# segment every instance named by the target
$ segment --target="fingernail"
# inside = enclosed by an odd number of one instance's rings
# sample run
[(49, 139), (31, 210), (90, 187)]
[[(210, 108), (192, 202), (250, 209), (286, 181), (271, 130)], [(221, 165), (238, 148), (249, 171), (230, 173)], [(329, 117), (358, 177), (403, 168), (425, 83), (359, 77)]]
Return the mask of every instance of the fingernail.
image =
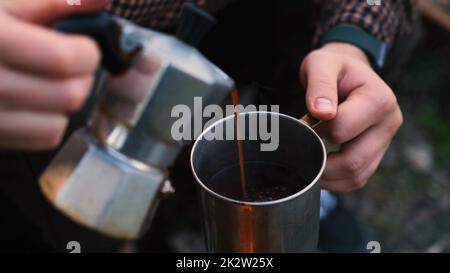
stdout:
[(335, 111), (335, 107), (333, 103), (330, 99), (326, 98), (317, 98), (315, 101), (315, 105), (314, 105), (317, 110), (321, 112), (331, 113)]

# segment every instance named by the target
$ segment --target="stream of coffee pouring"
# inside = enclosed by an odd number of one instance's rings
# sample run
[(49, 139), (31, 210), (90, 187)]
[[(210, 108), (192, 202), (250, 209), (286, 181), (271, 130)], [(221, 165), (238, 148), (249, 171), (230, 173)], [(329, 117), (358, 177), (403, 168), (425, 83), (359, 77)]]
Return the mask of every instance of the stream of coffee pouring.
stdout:
[(242, 195), (245, 200), (249, 199), (248, 198), (248, 193), (247, 182), (245, 173), (244, 158), (244, 153), (241, 128), (240, 125), (240, 121), (239, 112), (237, 106), (239, 102), (238, 92), (236, 88), (234, 88), (231, 93), (233, 105), (234, 107), (234, 115), (235, 119), (234, 119), (236, 131), (237, 144), (239, 161), (240, 173), (240, 179)]

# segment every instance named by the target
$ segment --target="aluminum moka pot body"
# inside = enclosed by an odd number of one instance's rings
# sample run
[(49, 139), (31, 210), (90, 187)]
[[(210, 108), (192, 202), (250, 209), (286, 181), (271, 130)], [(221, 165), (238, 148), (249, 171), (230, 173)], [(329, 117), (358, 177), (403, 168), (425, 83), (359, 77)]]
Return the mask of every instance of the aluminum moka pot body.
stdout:
[[(96, 14), (66, 20), (58, 24), (57, 28), (66, 32), (86, 34), (96, 39), (103, 53), (103, 65), (106, 71), (97, 91), (96, 104), (86, 127), (78, 130), (67, 142), (40, 177), (40, 186), (44, 194), (56, 207), (73, 220), (106, 235), (123, 239), (134, 239), (139, 237), (149, 225), (154, 212), (162, 195), (173, 192), (166, 169), (173, 163), (179, 152), (187, 142), (174, 140), (171, 134), (172, 125), (177, 119), (170, 114), (174, 106), (184, 105), (190, 108), (193, 117), (200, 109), (194, 108), (194, 97), (201, 97), (205, 104), (220, 104), (234, 85), (233, 81), (192, 46), (177, 37), (142, 28), (124, 20), (105, 14)], [(186, 21), (191, 17), (198, 23), (201, 16), (194, 8), (194, 16), (184, 16)], [(184, 32), (189, 33), (196, 24), (191, 24)]]

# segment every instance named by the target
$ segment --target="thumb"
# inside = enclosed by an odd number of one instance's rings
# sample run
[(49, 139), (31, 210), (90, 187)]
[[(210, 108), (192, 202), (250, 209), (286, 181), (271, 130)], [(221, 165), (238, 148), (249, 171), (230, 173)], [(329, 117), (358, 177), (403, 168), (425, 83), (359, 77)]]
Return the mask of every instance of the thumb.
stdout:
[(317, 54), (313, 53), (305, 59), (302, 65), (301, 72), (301, 78), (303, 83), (306, 88), (306, 105), (310, 114), (317, 119), (322, 120), (331, 120), (336, 116), (338, 103), (338, 90), (337, 86), (339, 71), (338, 67), (335, 67), (322, 57)]
[(15, 16), (23, 19), (29, 21), (42, 24), (48, 24), (56, 20), (73, 14), (91, 12), (97, 11), (107, 6), (110, 0), (32, 0), (34, 1), (26, 0), (15, 0), (13, 1), (0, 1), (0, 8)]

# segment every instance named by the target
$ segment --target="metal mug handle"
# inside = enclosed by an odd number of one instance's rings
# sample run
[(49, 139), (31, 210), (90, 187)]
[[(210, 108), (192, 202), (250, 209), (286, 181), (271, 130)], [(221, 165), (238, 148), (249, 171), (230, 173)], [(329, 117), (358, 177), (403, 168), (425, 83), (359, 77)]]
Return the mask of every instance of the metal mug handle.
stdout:
[[(315, 126), (316, 127), (323, 122), (322, 121), (315, 118), (309, 113), (306, 113), (301, 119), (300, 117), (300, 121), (301, 121), (310, 127), (314, 130), (315, 130)], [(342, 145), (337, 144), (333, 144), (322, 138), (323, 143), (324, 143), (327, 154), (331, 152), (336, 152), (340, 150), (340, 146)]]
[(317, 125), (319, 125), (322, 121), (315, 118), (309, 113), (308, 113), (304, 115), (300, 120), (305, 123), (310, 127), (314, 129)]

